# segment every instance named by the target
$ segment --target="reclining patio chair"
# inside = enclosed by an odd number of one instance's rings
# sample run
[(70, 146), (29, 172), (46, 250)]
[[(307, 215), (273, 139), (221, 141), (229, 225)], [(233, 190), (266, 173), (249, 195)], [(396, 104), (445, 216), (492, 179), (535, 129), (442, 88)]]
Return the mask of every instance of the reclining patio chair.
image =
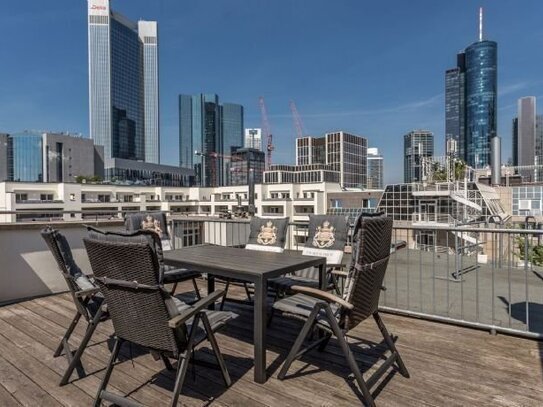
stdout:
[[(356, 221), (353, 234), (353, 255), (344, 295), (340, 298), (330, 293), (312, 288), (300, 286), (290, 287), (296, 294), (278, 301), (272, 306), (285, 315), (304, 320), (305, 323), (283, 365), (278, 375), (278, 379), (284, 379), (292, 363), (310, 350), (318, 346), (323, 351), (331, 336), (335, 336), (360, 389), (365, 403), (370, 406), (375, 405), (371, 389), (394, 363), (403, 376), (410, 376), (395, 346), (394, 340), (388, 332), (378, 312), (378, 303), (381, 289), (390, 254), (392, 227), (392, 219), (384, 216), (366, 218), (361, 215)], [(346, 334), (370, 316), (373, 317), (391, 354), (375, 372), (372, 376), (365, 380), (349, 347)], [(300, 351), (306, 337), (316, 328), (321, 333), (319, 339)]]
[(179, 301), (175, 301), (159, 282), (160, 267), (155, 249), (146, 235), (155, 232), (141, 231), (131, 236), (107, 235), (91, 230), (88, 237), (84, 241), (95, 278), (107, 302), (114, 328), (114, 336), (115, 340), (108, 365), (98, 390), (94, 405), (98, 407), (103, 399), (117, 405), (136, 405), (134, 402), (107, 390), (108, 383), (122, 344), (126, 342), (135, 344), (149, 350), (155, 357), (163, 360), (167, 368), (171, 369), (170, 358), (177, 360), (176, 378), (170, 406), (176, 406), (193, 350), (200, 343), (207, 339), (210, 343), (222, 373), (226, 386), (230, 386), (231, 382), (227, 369), (219, 349), (214, 333), (236, 315), (230, 312), (210, 311), (206, 308), (224, 295), (224, 291), (216, 291), (192, 305), (185, 304)]
[[(57, 357), (64, 353), (68, 361), (68, 366), (60, 382), (61, 386), (67, 384), (75, 368), (81, 366), (81, 357), (99, 323), (108, 318), (108, 314), (103, 303), (104, 299), (98, 288), (81, 270), (74, 261), (68, 241), (60, 232), (48, 226), (41, 231), (41, 235), (52, 254), (66, 282), (76, 308), (76, 313), (72, 321), (55, 352), (53, 357)], [(83, 338), (75, 352), (70, 347), (69, 340), (82, 316), (87, 323), (87, 327)]]
[[(327, 261), (328, 281), (328, 289), (335, 289), (339, 295), (336, 273), (345, 267), (342, 263), (347, 236), (347, 217), (339, 215), (310, 215), (309, 217), (308, 236), (304, 247), (302, 251), (302, 255), (313, 256), (326, 257)], [(291, 274), (275, 278), (270, 279), (268, 283), (271, 288), (280, 294), (292, 294), (291, 289), (292, 286), (304, 286), (308, 287), (319, 288), (319, 277), (317, 268), (313, 267), (297, 271)]]
[[(154, 231), (160, 238), (161, 243), (159, 256), (162, 256), (162, 251), (167, 251), (172, 249), (172, 244), (168, 230), (168, 226), (165, 212), (150, 212), (146, 213), (127, 214), (125, 221), (126, 231), (149, 230)], [(201, 273), (187, 269), (170, 267), (162, 264), (163, 271), (161, 280), (163, 284), (173, 284), (171, 291), (174, 295), (178, 283), (191, 280), (194, 288), (197, 299), (201, 299), (200, 293), (197, 285), (196, 278), (201, 277)]]
[[(266, 251), (271, 252), (282, 253), (284, 249), (288, 227), (289, 218), (262, 218), (255, 216), (250, 220), (250, 232), (248, 242), (245, 246), (246, 250)], [(240, 283), (244, 286), (248, 300), (251, 301), (251, 296), (247, 282), (239, 279), (221, 277), (217, 276), (216, 279), (221, 280), (225, 282), (225, 295), (221, 303), (220, 308), (222, 310), (227, 297), (228, 290), (231, 283)]]

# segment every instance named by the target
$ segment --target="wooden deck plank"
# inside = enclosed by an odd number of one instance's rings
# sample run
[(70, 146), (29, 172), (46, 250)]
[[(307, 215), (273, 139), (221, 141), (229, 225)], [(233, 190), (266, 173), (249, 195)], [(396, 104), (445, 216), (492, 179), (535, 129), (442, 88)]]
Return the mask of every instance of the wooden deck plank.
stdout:
[[(390, 331), (399, 336), (397, 346), (411, 374), (409, 380), (396, 373), (383, 387), (376, 400), (378, 406), (440, 406), (444, 405), (513, 406), (543, 405), (543, 343), (509, 336), (491, 336), (484, 332), (393, 315), (383, 315), (384, 320)], [(195, 382), (190, 367), (181, 398), (182, 405), (197, 406), (207, 405), (218, 406), (347, 406), (361, 404), (346, 378), (349, 372), (337, 343), (333, 339), (325, 352), (313, 351), (294, 363), (284, 381), (277, 380), (277, 373), (301, 326), (301, 322), (277, 316), (269, 330), (267, 360), (271, 377), (264, 385), (253, 382), (252, 310), (250, 306), (226, 303), (240, 316), (216, 335), (234, 384), (226, 390), (219, 370), (197, 365)], [(74, 314), (74, 307), (68, 295), (63, 294), (0, 307), (0, 405), (88, 405), (93, 398), (109, 355), (108, 339), (112, 332), (112, 323), (100, 324), (91, 345), (84, 354), (83, 363), (89, 375), (81, 380), (75, 376), (70, 384), (61, 388), (56, 384), (67, 363), (65, 358), (53, 358), (52, 353)], [(134, 358), (130, 360), (130, 350), (128, 346), (121, 352), (121, 360), (114, 370), (111, 383), (113, 390), (123, 394), (131, 392), (131, 398), (147, 405), (162, 405), (168, 401), (173, 387), (174, 374), (166, 370), (147, 353), (143, 354), (134, 348)], [(382, 355), (381, 337), (373, 322), (367, 321), (352, 331), (351, 347), (366, 375), (371, 374)], [(197, 359), (213, 363), (215, 358), (206, 342), (196, 351)], [(75, 345), (82, 339), (85, 323), (75, 330), (73, 338)], [(230, 295), (244, 297), (244, 291), (233, 287)], [(180, 285), (180, 291), (192, 291), (191, 284)]]

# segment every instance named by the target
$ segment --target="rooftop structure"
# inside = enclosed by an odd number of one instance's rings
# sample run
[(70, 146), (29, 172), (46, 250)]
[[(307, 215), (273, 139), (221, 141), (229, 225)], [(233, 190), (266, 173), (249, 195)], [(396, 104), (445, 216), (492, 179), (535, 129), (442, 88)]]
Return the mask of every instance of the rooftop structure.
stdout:
[(404, 182), (408, 183), (415, 182), (422, 182), (424, 174), (423, 167), (424, 159), (434, 156), (434, 138), (433, 133), (427, 130), (414, 130), (404, 135)]

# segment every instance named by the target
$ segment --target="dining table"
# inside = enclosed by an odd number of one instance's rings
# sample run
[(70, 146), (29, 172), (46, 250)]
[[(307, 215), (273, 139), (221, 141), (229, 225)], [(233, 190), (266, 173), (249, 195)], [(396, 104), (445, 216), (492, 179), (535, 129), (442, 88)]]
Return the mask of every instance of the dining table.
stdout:
[(207, 288), (208, 294), (215, 290), (214, 276), (218, 276), (243, 280), (254, 284), (254, 307), (253, 330), (254, 358), (254, 382), (263, 383), (267, 380), (266, 361), (266, 334), (268, 307), (267, 296), (269, 279), (315, 266), (318, 270), (320, 288), (325, 289), (327, 284), (326, 273), (326, 257), (321, 257), (304, 255), (300, 252), (296, 251), (275, 252), (250, 250), (242, 248), (210, 245), (197, 245), (172, 250), (164, 252), (164, 264), (178, 268), (186, 268), (207, 274)]

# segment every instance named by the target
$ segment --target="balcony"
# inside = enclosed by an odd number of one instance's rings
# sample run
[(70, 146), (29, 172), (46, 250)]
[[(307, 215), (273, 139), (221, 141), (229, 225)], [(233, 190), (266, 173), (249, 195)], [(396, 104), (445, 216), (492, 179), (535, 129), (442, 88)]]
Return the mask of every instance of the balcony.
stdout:
[[(377, 405), (417, 406), (421, 405), (534, 406), (543, 403), (543, 269), (531, 254), (543, 232), (478, 228), (475, 245), (453, 234), (475, 233), (472, 229), (425, 225), (394, 228), (393, 240), (406, 240), (407, 248), (391, 256), (380, 303), (383, 318), (392, 333), (398, 336), (397, 346), (412, 375), (409, 380), (397, 375), (381, 388), (376, 399)], [(99, 326), (97, 335), (85, 354), (84, 363), (88, 376), (60, 388), (57, 384), (68, 362), (63, 358), (53, 358), (52, 353), (74, 314), (74, 307), (51, 257), (38, 233), (43, 224), (0, 224), (0, 247), (5, 248), (0, 276), (0, 294), (0, 355), (0, 405), (49, 404), (91, 404), (109, 354), (108, 339), (113, 331), (109, 322)], [(233, 381), (232, 387), (225, 389), (219, 371), (207, 366), (195, 366), (196, 381), (188, 374), (180, 401), (184, 405), (218, 404), (223, 405), (333, 405), (348, 406), (361, 404), (347, 377), (349, 372), (336, 341), (324, 352), (311, 351), (292, 366), (292, 376), (283, 381), (277, 380), (277, 374), (301, 323), (278, 315), (268, 330), (268, 372), (272, 377), (264, 384), (255, 384), (252, 370), (252, 331), (246, 328), (253, 315), (251, 305), (227, 302), (227, 307), (240, 316), (217, 336)], [(162, 405), (168, 401), (175, 377), (148, 354), (127, 348), (110, 384), (120, 392), (145, 405)], [(212, 243), (220, 245), (237, 245), (246, 243), (248, 221), (184, 218), (171, 218), (172, 235), (178, 236), (174, 244), (180, 246), (190, 229), (193, 243)], [(353, 330), (350, 341), (364, 345), (355, 355), (370, 375), (384, 350), (379, 333), (373, 324), (365, 323)], [(88, 273), (90, 269), (81, 241), (86, 232), (77, 222), (59, 222), (55, 225), (68, 236), (77, 262)], [(291, 250), (301, 249), (301, 243), (294, 237), (307, 229), (307, 223), (293, 223), (286, 244)], [(205, 346), (196, 353), (198, 358), (213, 363), (212, 353)], [(122, 228), (122, 221), (102, 222), (96, 219), (96, 226), (103, 228)], [(243, 288), (235, 287), (228, 296), (245, 297)], [(187, 294), (193, 290), (190, 284), (179, 284), (178, 291)], [(523, 253), (522, 239), (527, 239), (529, 254)], [(76, 329), (76, 342), (81, 339), (84, 330)], [(487, 261), (480, 262), (483, 253)]]

